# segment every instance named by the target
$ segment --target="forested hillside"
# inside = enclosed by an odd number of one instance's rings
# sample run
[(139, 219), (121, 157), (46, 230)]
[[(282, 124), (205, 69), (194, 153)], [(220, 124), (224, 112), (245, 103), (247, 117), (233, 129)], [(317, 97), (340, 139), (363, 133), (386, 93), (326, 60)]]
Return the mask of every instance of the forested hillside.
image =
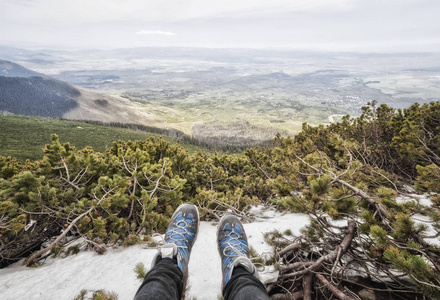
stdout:
[(76, 99), (82, 94), (74, 87), (66, 83), (54, 79), (38, 77), (8, 77), (0, 76), (0, 112), (6, 112), (16, 114), (58, 118), (63, 116), (67, 112), (78, 106)]
[[(119, 244), (126, 246), (148, 240), (152, 232), (163, 232), (175, 208), (183, 201), (191, 201), (199, 206), (202, 219), (219, 219), (228, 208), (246, 220), (249, 206), (261, 203), (285, 210), (308, 213), (312, 220), (301, 236), (293, 237), (287, 233), (268, 233), (267, 238), (274, 248), (273, 257), (264, 263), (276, 265), (280, 272), (277, 282), (266, 287), (273, 299), (322, 299), (334, 297), (342, 299), (358, 299), (358, 295), (366, 289), (376, 295), (377, 299), (440, 299), (440, 196), (440, 102), (414, 106), (397, 111), (384, 105), (377, 107), (373, 101), (357, 119), (346, 116), (342, 122), (327, 126), (311, 127), (305, 124), (301, 133), (292, 138), (276, 137), (272, 148), (249, 148), (243, 154), (226, 155), (190, 154), (183, 148), (155, 138), (133, 142), (115, 142), (106, 152), (96, 152), (91, 148), (77, 149), (53, 136), (51, 144), (46, 145), (43, 159), (23, 164), (10, 157), (0, 157), (0, 254), (2, 267), (25, 257), (27, 265), (36, 265), (52, 253), (74, 253), (87, 246), (103, 253), (106, 245)], [(431, 203), (425, 207), (411, 194), (413, 188), (420, 193), (428, 193)], [(68, 242), (81, 237), (84, 243), (68, 248)]]

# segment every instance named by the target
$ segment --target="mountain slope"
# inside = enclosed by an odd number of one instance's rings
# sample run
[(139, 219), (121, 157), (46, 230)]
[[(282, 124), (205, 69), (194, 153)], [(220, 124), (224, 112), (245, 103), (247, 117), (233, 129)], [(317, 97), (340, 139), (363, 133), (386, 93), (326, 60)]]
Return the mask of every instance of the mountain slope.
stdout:
[(76, 100), (81, 94), (79, 90), (66, 83), (48, 78), (36, 77), (8, 77), (0, 76), (0, 111), (16, 114), (37, 116), (57, 118), (62, 116), (70, 110), (78, 106)]
[[(123, 128), (104, 126), (73, 121), (54, 119), (27, 116), (3, 115), (0, 114), (0, 146), (0, 156), (9, 156), (14, 157), (23, 162), (27, 159), (33, 161), (41, 159), (43, 155), (43, 148), (45, 144), (49, 143), (51, 134), (57, 134), (63, 142), (69, 141), (74, 146), (80, 149), (90, 145), (95, 151), (103, 152), (112, 145), (112, 141), (145, 140), (152, 136), (158, 138), (159, 134), (145, 132)], [(199, 151), (203, 149), (180, 140), (166, 136), (162, 139), (172, 144), (181, 144), (185, 149), (191, 153)]]
[(135, 123), (145, 125), (149, 125), (153, 122), (161, 121), (161, 118), (153, 116), (143, 104), (137, 102), (133, 102), (124, 98), (105, 95), (94, 92), (79, 89), (65, 82), (57, 80), (30, 70), (12, 62), (0, 60), (0, 112), (24, 115), (81, 120), (90, 120), (106, 122)]
[(0, 76), (11, 77), (21, 77), (44, 76), (44, 75), (37, 72), (35, 72), (15, 63), (9, 61), (3, 60), (0, 59)]

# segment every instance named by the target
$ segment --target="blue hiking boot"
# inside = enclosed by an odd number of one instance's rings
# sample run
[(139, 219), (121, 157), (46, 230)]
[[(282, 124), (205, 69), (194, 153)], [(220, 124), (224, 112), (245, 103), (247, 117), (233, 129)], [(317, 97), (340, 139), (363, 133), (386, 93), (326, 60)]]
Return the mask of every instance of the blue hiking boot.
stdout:
[(240, 266), (247, 270), (251, 274), (258, 278), (258, 274), (256, 268), (249, 258), (249, 250), (247, 237), (242, 224), (236, 216), (232, 215), (223, 216), (218, 225), (217, 236), (218, 248), (222, 263), (222, 292), (229, 281), (231, 279), (234, 268)]
[(199, 225), (199, 213), (197, 207), (191, 203), (184, 203), (178, 207), (172, 216), (164, 238), (164, 244), (158, 247), (159, 252), (153, 260), (152, 267), (162, 258), (169, 258), (177, 260), (177, 264), (183, 274), (183, 280), (185, 284), (188, 277), (188, 266), (190, 255), (190, 253), (197, 236)]

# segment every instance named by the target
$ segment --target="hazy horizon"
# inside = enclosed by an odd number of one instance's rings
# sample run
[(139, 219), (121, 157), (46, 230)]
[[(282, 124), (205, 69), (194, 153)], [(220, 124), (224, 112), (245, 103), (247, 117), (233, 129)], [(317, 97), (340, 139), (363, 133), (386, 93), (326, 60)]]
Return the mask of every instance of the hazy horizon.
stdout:
[(390, 55), (397, 54), (395, 55), (416, 54), (436, 54), (440, 53), (440, 49), (436, 50), (405, 51), (405, 50), (400, 51), (396, 50), (384, 51), (362, 50), (344, 50), (316, 48), (305, 48), (283, 47), (232, 47), (186, 46), (171, 45), (167, 46), (131, 46), (111, 48), (106, 46), (86, 47), (56, 46), (57, 45), (31, 43), (23, 41), (16, 41), (12, 43), (2, 43), (0, 40), (0, 47), (6, 47), (32, 51), (68, 51), (80, 51), (113, 51), (148, 48), (181, 49), (221, 50), (254, 50), (282, 52), (292, 52), (316, 54), (323, 53), (336, 54), (340, 53), (355, 54)]
[(47, 0), (0, 0), (0, 25), (4, 30), (0, 31), (0, 44), (20, 48), (91, 49), (118, 49), (144, 47), (242, 48), (342, 52), (374, 52), (378, 53), (433, 52), (440, 52), (440, 19), (436, 16), (440, 8), (440, 2), (431, 0), (391, 0), (384, 2), (376, 0), (367, 2), (359, 0), (338, 0), (330, 2), (323, 0), (300, 0), (293, 2), (289, 0), (276, 0), (269, 2), (261, 0), (222, 1), (204, 0), (164, 0), (160, 2), (137, 0), (128, 0), (123, 3), (115, 0), (104, 1), (100, 0), (53, 1)]

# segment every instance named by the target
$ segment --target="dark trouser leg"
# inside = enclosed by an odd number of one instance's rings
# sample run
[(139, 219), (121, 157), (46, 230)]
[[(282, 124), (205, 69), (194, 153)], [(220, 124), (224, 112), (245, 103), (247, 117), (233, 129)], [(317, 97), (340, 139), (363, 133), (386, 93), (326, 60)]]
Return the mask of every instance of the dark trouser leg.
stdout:
[(269, 300), (269, 297), (262, 283), (254, 276), (247, 271), (243, 267), (237, 266), (233, 271), (231, 278), (225, 287), (223, 292), (224, 300)]
[(148, 272), (142, 284), (138, 290), (134, 299), (137, 300), (178, 300), (181, 298), (183, 287), (183, 275), (175, 260), (170, 258), (163, 258)]

